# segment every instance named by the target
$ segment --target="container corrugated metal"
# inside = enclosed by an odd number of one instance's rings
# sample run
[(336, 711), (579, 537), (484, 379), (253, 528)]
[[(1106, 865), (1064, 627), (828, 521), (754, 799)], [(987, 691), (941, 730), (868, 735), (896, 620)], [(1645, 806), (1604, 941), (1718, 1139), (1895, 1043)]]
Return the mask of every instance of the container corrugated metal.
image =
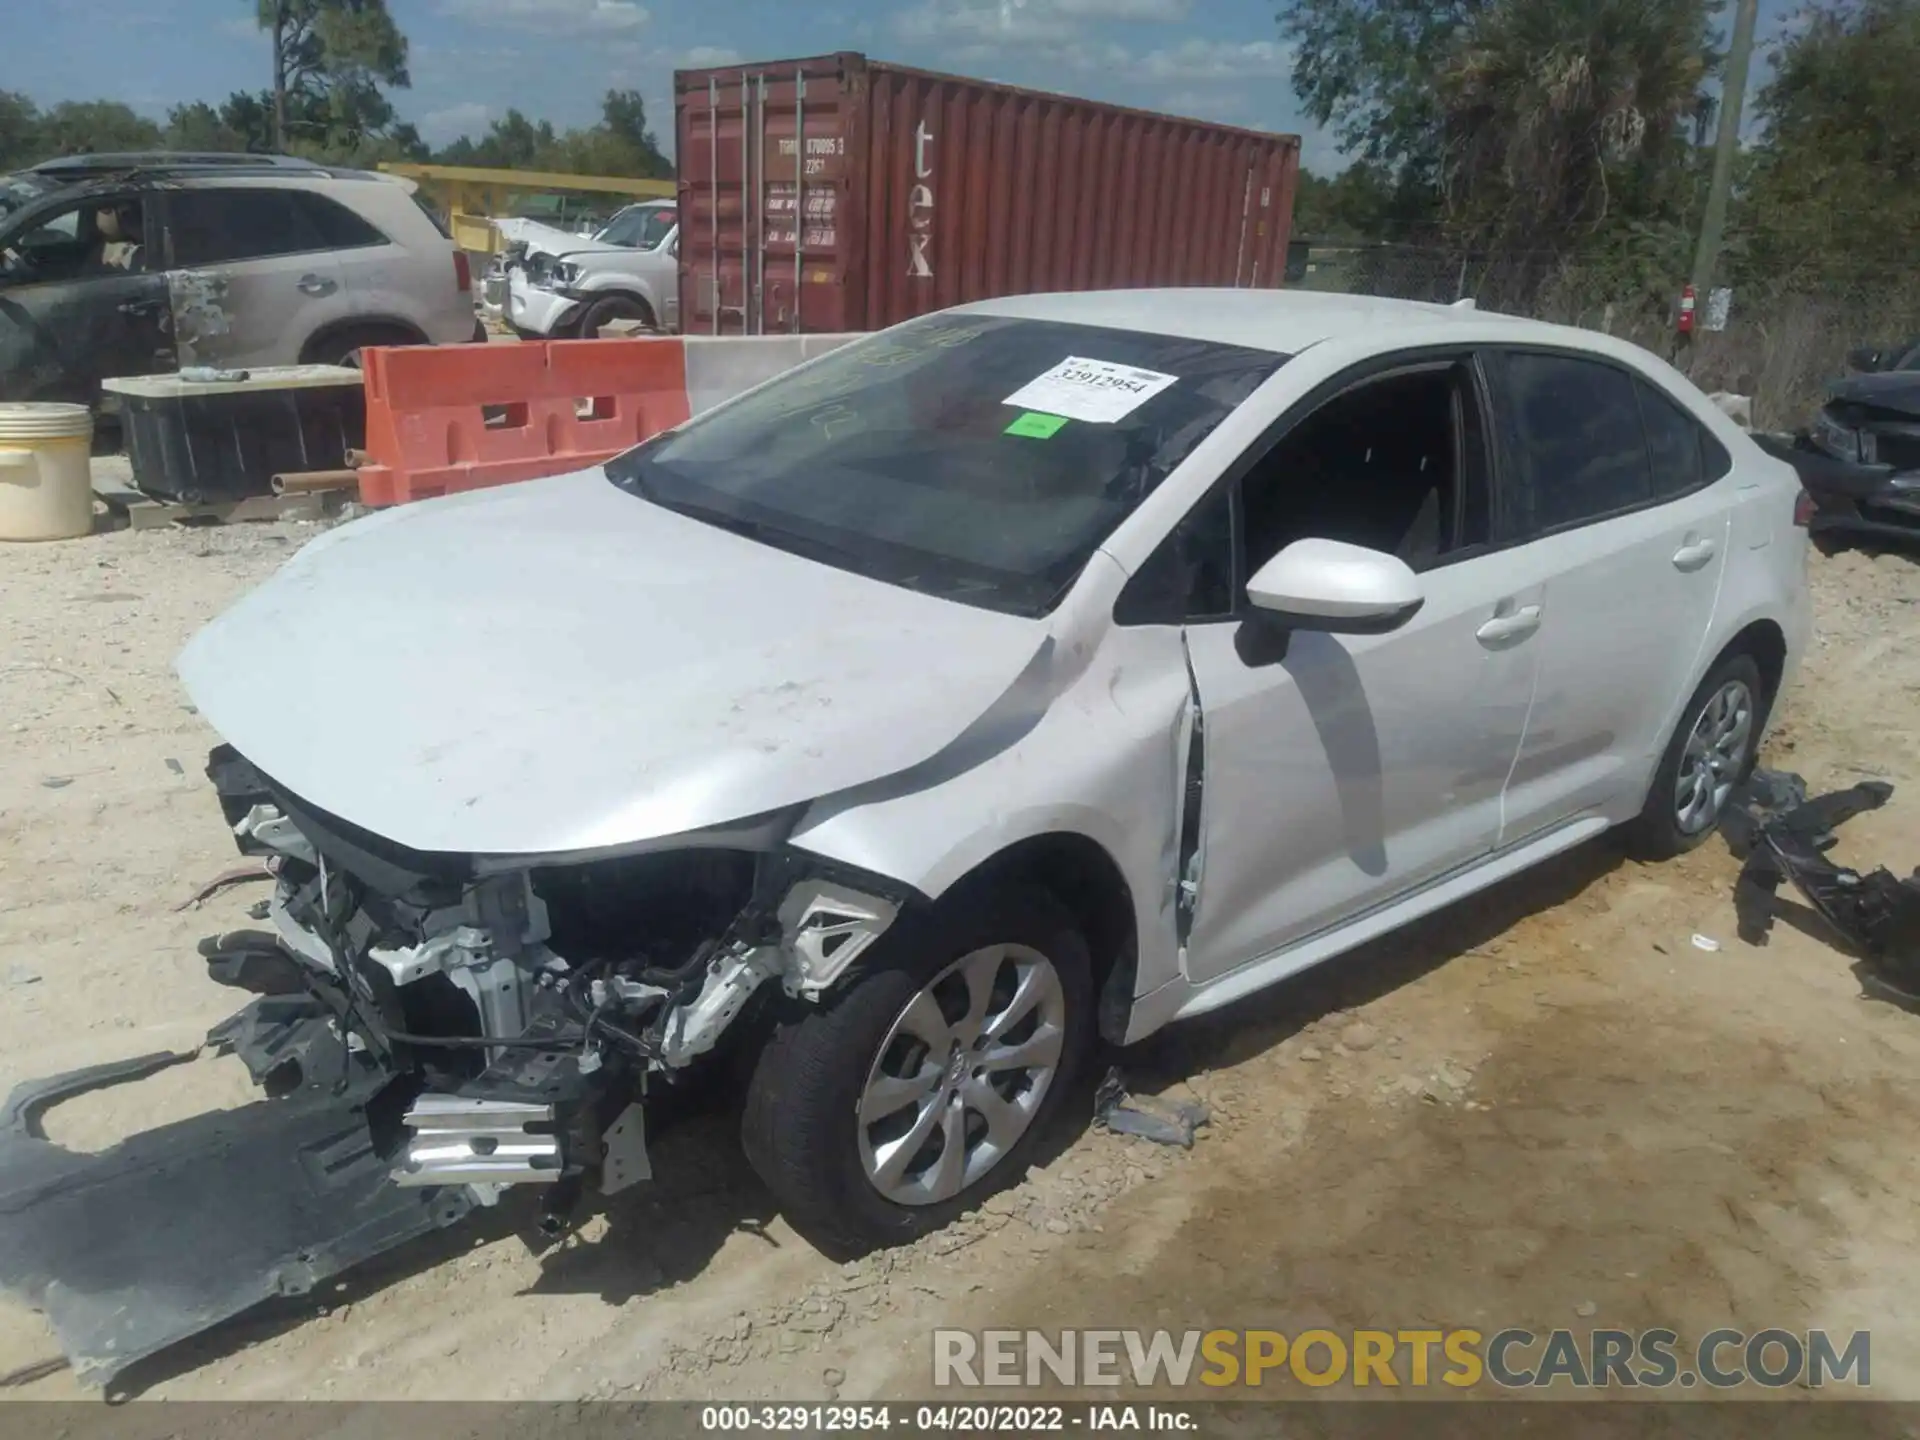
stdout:
[(680, 312), (685, 333), (845, 332), (876, 329), (955, 304), (1011, 294), (1147, 286), (1277, 287), (1283, 282), (1299, 159), (1299, 137), (1265, 134), (894, 66), (846, 54), (676, 73)]

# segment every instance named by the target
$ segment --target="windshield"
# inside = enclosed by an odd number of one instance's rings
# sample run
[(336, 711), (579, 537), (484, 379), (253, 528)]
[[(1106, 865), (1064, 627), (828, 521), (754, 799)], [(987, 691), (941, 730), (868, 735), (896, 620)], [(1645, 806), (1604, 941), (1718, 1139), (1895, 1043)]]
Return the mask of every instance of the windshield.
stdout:
[(57, 186), (45, 178), (28, 173), (0, 174), (0, 227), (17, 210), (48, 193)]
[(675, 224), (676, 208), (671, 206), (635, 206), (617, 215), (593, 238), (605, 243), (651, 250), (663, 242)]
[(1009, 613), (1045, 614), (1108, 535), (1222, 420), (1285, 362), (1278, 353), (1122, 330), (980, 315), (943, 315), (911, 323), (846, 347), (607, 464), (613, 483), (661, 505), (890, 583)]

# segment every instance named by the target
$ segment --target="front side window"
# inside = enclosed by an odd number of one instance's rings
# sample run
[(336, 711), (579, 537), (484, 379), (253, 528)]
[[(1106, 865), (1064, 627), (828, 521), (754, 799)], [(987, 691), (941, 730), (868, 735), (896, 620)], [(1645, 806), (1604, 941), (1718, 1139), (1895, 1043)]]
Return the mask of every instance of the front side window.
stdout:
[(1506, 357), (1507, 403), (1532, 533), (1537, 533), (1609, 516), (1648, 502), (1654, 493), (1647, 448), (1633, 381), (1623, 370), (1595, 361), (1570, 356), (1538, 353), (1512, 353)]
[(268, 188), (240, 189), (187, 189), (174, 192), (167, 203), (173, 266), (188, 268), (309, 252), (327, 248), (310, 221), (295, 192)]
[(1280, 353), (1110, 328), (981, 315), (939, 315), (857, 342), (616, 459), (605, 468), (612, 482), (647, 500), (889, 583), (1009, 613), (1041, 614), (1052, 606), (1106, 537), (1188, 454), (1285, 361)]
[(617, 215), (595, 238), (606, 243), (642, 249), (656, 248), (673, 228), (676, 212), (674, 207), (635, 206)]
[(1306, 538), (1338, 540), (1395, 555), (1417, 571), (1430, 569), (1488, 540), (1488, 475), (1471, 370), (1461, 362), (1436, 364), (1364, 382), (1326, 402), (1293, 427), (1248, 471), (1242, 482), (1242, 574), (1249, 577), (1291, 543)]
[(144, 243), (144, 204), (132, 196), (96, 196), (26, 219), (0, 234), (0, 272), (11, 285), (39, 284), (142, 272), (148, 268)]

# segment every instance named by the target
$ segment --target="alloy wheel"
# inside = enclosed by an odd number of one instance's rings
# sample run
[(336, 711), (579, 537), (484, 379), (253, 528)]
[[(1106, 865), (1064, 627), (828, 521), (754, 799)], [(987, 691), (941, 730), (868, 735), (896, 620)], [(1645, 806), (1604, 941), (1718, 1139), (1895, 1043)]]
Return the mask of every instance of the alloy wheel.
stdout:
[(963, 955), (920, 990), (900, 1012), (881, 1043), (862, 1090), (857, 1121), (862, 1164), (869, 1180), (886, 1199), (908, 1207), (947, 1201), (977, 1182), (1009, 1153), (1031, 1127), (1060, 1066), (1066, 1033), (1066, 995), (1057, 969), (1045, 955), (1021, 945), (993, 945)]
[(1739, 782), (1753, 737), (1756, 708), (1751, 690), (1743, 680), (1729, 680), (1708, 699), (1694, 723), (1682, 755), (1675, 786), (1674, 815), (1677, 827), (1685, 835), (1697, 835), (1716, 823), (1735, 785)]

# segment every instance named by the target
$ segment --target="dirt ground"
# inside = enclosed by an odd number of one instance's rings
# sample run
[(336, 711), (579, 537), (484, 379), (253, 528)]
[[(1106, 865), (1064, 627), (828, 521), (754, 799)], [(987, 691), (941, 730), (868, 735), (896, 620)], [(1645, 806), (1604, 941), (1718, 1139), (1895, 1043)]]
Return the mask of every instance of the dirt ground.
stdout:
[[(135, 1394), (187, 1398), (902, 1398), (930, 1394), (932, 1327), (1529, 1327), (1872, 1329), (1875, 1394), (1920, 1397), (1920, 1018), (1863, 999), (1844, 953), (1784, 923), (1764, 950), (1734, 937), (1731, 862), (1718, 841), (1676, 864), (1643, 868), (1597, 844), (1221, 1015), (1167, 1032), (1119, 1059), (1136, 1087), (1205, 1097), (1215, 1118), (1190, 1153), (1086, 1129), (1084, 1100), (1029, 1181), (920, 1245), (841, 1267), (814, 1253), (777, 1218), (717, 1116), (661, 1137), (654, 1184), (602, 1206), (564, 1249), (537, 1260), (500, 1223), (427, 1241), (307, 1300), (256, 1313), (139, 1368), (126, 1382)], [(201, 767), (212, 739), (169, 669), (184, 639), (316, 531), (285, 524), (102, 534), (77, 542), (0, 549), (0, 1084), (195, 1040), (238, 999), (207, 981), (193, 942), (239, 923), (257, 885), (181, 911), (196, 886), (237, 862)], [(1855, 553), (1815, 561), (1818, 635), (1767, 757), (1826, 789), (1881, 775), (1900, 787), (1890, 806), (1845, 828), (1841, 854), (1904, 871), (1920, 860), (1920, 565)], [(73, 1103), (52, 1117), (55, 1137), (79, 1147), (249, 1095), (236, 1062), (200, 1061), (123, 1094)], [(36, 1316), (0, 1311), (0, 1376), (55, 1353)], [(8, 1392), (41, 1399), (79, 1393), (57, 1373)]]

